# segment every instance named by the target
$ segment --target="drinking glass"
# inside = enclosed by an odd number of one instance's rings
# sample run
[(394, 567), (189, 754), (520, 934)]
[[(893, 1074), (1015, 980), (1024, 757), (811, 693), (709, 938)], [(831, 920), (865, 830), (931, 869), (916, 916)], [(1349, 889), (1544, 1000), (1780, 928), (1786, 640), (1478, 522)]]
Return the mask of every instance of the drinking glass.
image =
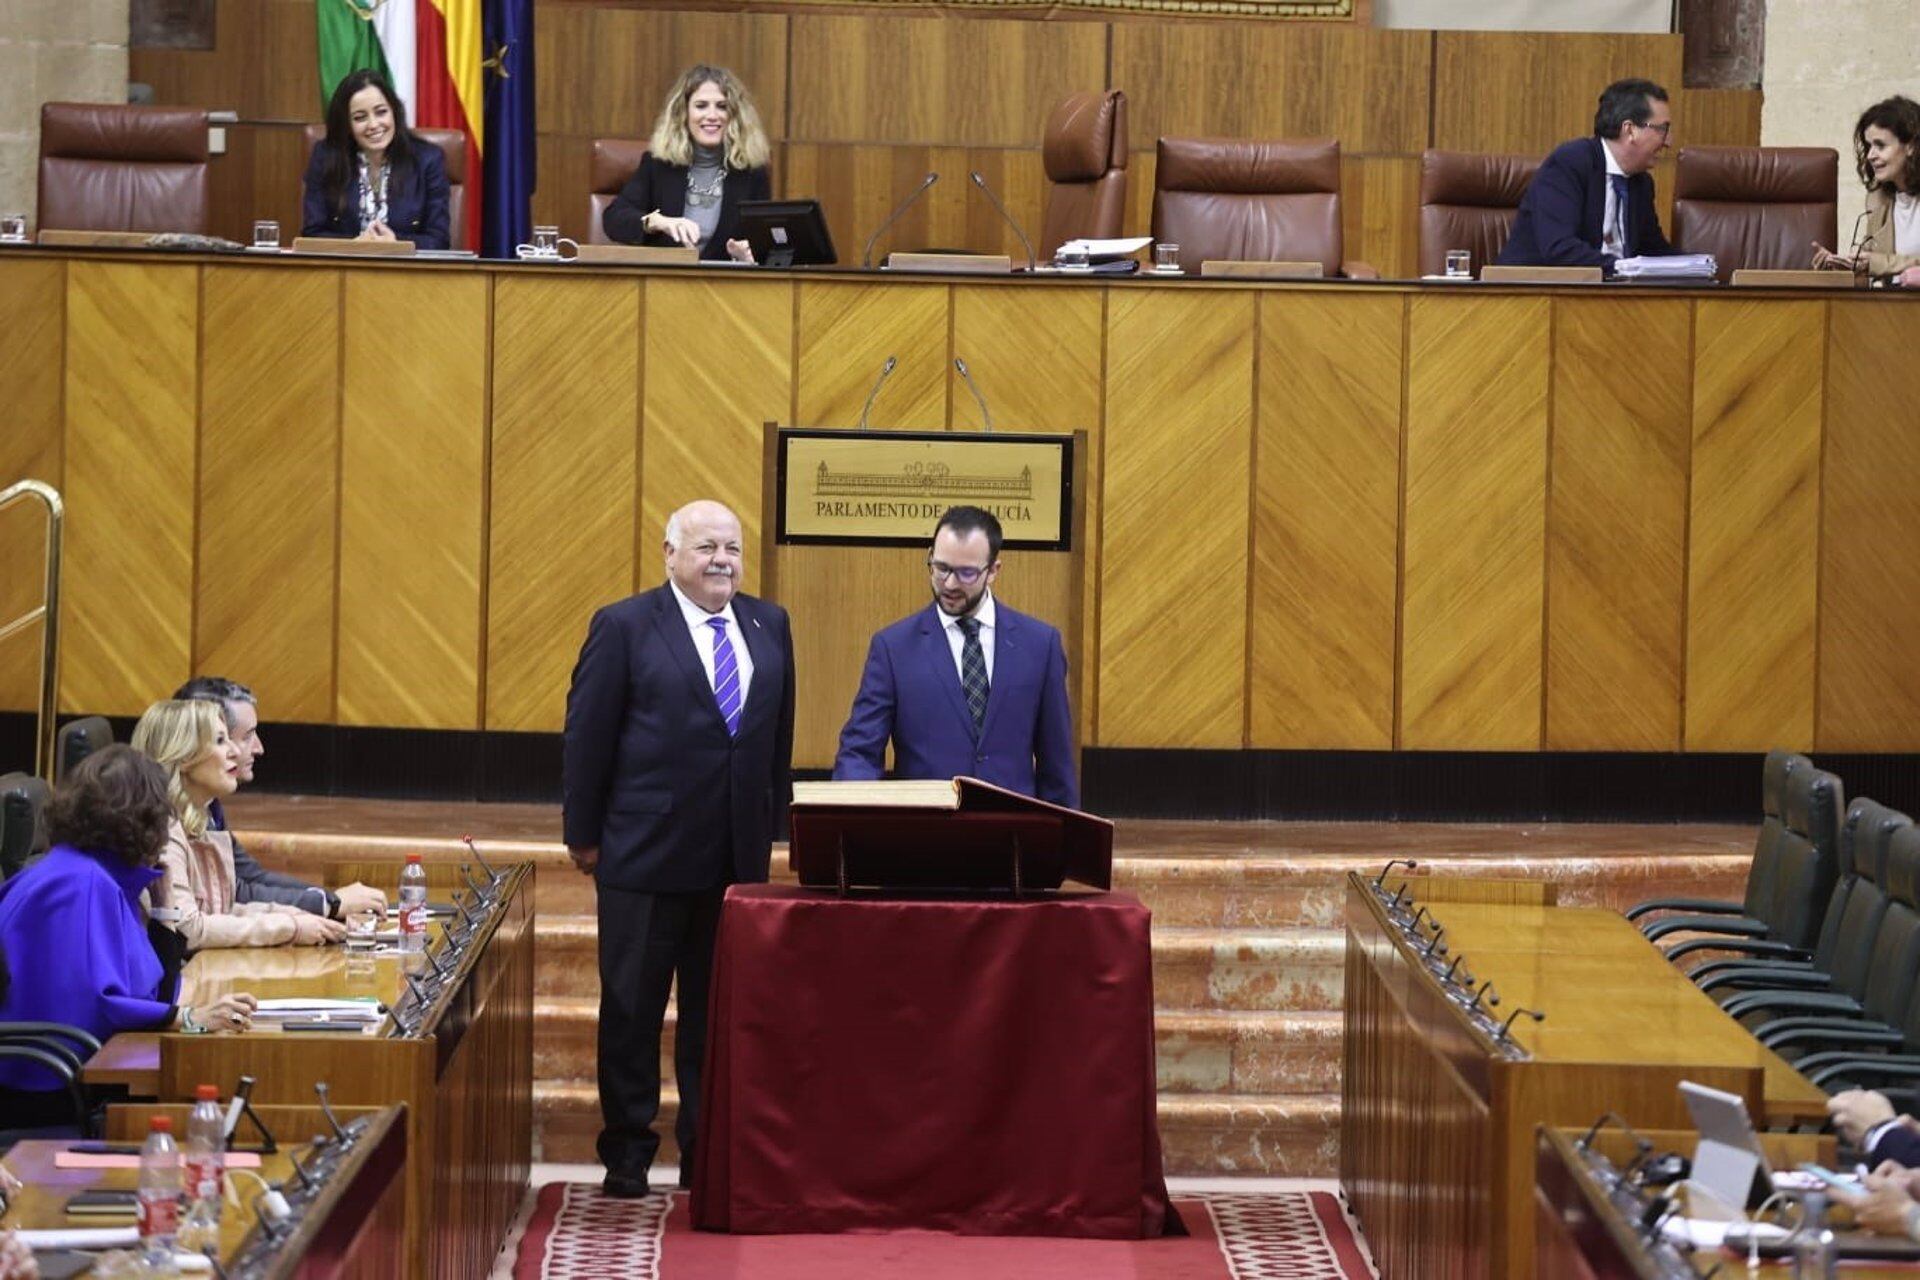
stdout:
[(1445, 255), (1445, 275), (1450, 278), (1469, 278), (1471, 274), (1471, 253), (1466, 249), (1449, 249)]
[(534, 226), (533, 231), (533, 243), (535, 257), (559, 257), (559, 227), (550, 226)]
[(253, 222), (252, 247), (256, 250), (278, 252), (281, 247), (281, 233), (278, 221), (270, 219), (261, 219)]
[(1157, 271), (1168, 272), (1176, 272), (1180, 270), (1180, 255), (1181, 247), (1178, 243), (1162, 242), (1156, 244), (1154, 250), (1154, 266)]
[(0, 241), (20, 243), (27, 241), (27, 221), (24, 214), (10, 213), (0, 216)]

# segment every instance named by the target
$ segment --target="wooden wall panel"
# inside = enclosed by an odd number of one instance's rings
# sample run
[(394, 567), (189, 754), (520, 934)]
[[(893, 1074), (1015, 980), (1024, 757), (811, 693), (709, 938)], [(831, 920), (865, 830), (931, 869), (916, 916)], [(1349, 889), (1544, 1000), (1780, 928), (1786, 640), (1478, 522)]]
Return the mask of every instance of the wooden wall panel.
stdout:
[(1240, 747), (1244, 742), (1249, 521), (1246, 487), (1252, 459), (1255, 299), (1252, 292), (1148, 285), (1110, 294), (1105, 484), (1101, 513), (1100, 642), (1097, 722), (1101, 746)]
[(1848, 301), (1832, 303), (1827, 359), (1828, 390), (1820, 536), (1819, 698), (1816, 747), (1842, 751), (1912, 751), (1920, 713), (1920, 562), (1920, 437), (1904, 378), (1890, 374), (1909, 365), (1920, 343), (1920, 309)]
[(1419, 277), (1419, 213), (1420, 157), (1342, 155), (1342, 220), (1345, 258), (1372, 265), (1385, 279), (1411, 279)]
[(1112, 23), (1112, 86), (1128, 93), (1130, 146), (1150, 150), (1159, 136), (1266, 138), (1329, 136), (1341, 138), (1344, 149), (1360, 152), (1419, 152), (1428, 137), (1431, 33), (1322, 25), (1291, 27), (1278, 24), (1169, 22)]
[(698, 61), (727, 67), (745, 83), (771, 136), (780, 137), (786, 115), (787, 19), (784, 15), (686, 11), (590, 4), (544, 4), (539, 5), (535, 79), (537, 128), (544, 134), (646, 138), (679, 74)]
[(518, 273), (496, 281), (492, 357), (492, 429), (486, 647), (486, 728), (498, 730), (559, 731), (570, 673), (592, 611), (629, 593), (632, 585), (639, 419), (641, 283), (633, 279), (550, 278)]
[(888, 252), (936, 248), (1008, 254), (1016, 265), (1025, 266), (1026, 250), (992, 205), (968, 180), (968, 172), (978, 170), (1039, 251), (1048, 185), (1038, 149), (1018, 149), (795, 143), (784, 146), (776, 182), (787, 197), (821, 199), (840, 265), (859, 266), (866, 240), (880, 228), (889, 214), (933, 171), (941, 176), (874, 245), (874, 265), (884, 264)]
[(1075, 91), (1106, 88), (1106, 25), (1096, 21), (1037, 22), (1024, 20), (797, 14), (791, 18), (791, 104), (787, 137), (794, 141), (882, 142), (966, 146), (1037, 146), (1047, 116), (1059, 99)]
[[(1491, 152), (1544, 153), (1562, 141), (1592, 134), (1595, 108), (1601, 91), (1612, 81), (1630, 76), (1650, 78), (1676, 93), (1681, 90), (1681, 37), (1673, 35), (1628, 35), (1469, 32), (1442, 31), (1435, 34), (1432, 146), (1444, 149)], [(1677, 121), (1676, 134), (1686, 130), (1686, 121)]]
[(749, 574), (743, 589), (759, 593), (750, 568), (761, 558), (764, 423), (787, 421), (793, 382), (794, 285), (786, 281), (725, 284), (688, 279), (656, 279), (647, 283), (646, 374), (641, 516), (636, 563), (636, 589), (656, 585), (665, 578), (661, 548), (666, 521), (675, 509), (698, 498), (712, 498), (730, 506), (742, 523)]
[[(1682, 300), (1624, 299), (1559, 299), (1555, 304), (1554, 387), (1548, 534), (1546, 748), (1553, 750), (1677, 751), (1680, 739), (1691, 364), (1691, 305)], [(1621, 377), (1622, 346), (1633, 351), (1633, 377)]]
[(476, 728), (481, 718), (479, 665), (486, 499), (488, 313), (490, 281), (483, 275), (400, 268), (349, 271), (345, 291), (341, 491), (342, 495), (336, 723), (428, 728)]
[[(6, 340), (0, 343), (0, 403), (6, 406), (6, 429), (0, 432), (0, 490), (29, 477), (62, 488), (62, 437), (63, 323), (66, 266), (63, 262), (41, 259), (0, 260), (0, 295), (9, 299)], [(29, 500), (0, 512), (0, 556), (10, 568), (0, 579), (0, 627), (40, 605), (43, 587), (42, 562), (45, 551), (45, 510), (37, 501)], [(36, 709), (39, 697), (42, 627), (36, 623), (0, 641), (0, 711)], [(0, 761), (0, 772), (16, 767), (15, 761)], [(31, 759), (17, 765), (30, 768)]]
[(1261, 298), (1250, 650), (1250, 747), (1388, 750), (1393, 746), (1395, 641), (1405, 298), (1388, 295), (1347, 298), (1319, 293)]
[(68, 518), (63, 589), (61, 708), (80, 714), (137, 715), (188, 677), (192, 628), (195, 507), (195, 427), (198, 393), (199, 268), (146, 263), (73, 262), (68, 267), (65, 472)]
[(1411, 301), (1408, 348), (1400, 746), (1412, 750), (1534, 750), (1540, 745), (1546, 461), (1551, 307), (1546, 297), (1424, 297)]
[(1686, 749), (1692, 751), (1761, 751), (1776, 746), (1802, 750), (1814, 745), (1815, 661), (1825, 303), (1804, 301), (1709, 300), (1696, 303), (1686, 676)]
[(129, 79), (153, 86), (157, 103), (190, 105), (237, 111), (243, 119), (316, 120), (322, 117), (314, 5), (308, 0), (216, 0), (215, 31), (216, 46), (212, 51), (136, 47), (128, 52)]
[(1676, 119), (1674, 133), (1676, 146), (1697, 145), (1757, 146), (1761, 144), (1761, 120), (1764, 95), (1761, 89), (1681, 89), (1669, 85), (1676, 96), (1672, 104)]
[(798, 285), (798, 367), (795, 372), (794, 426), (849, 428), (859, 425), (863, 406), (889, 355), (898, 359), (894, 370), (874, 401), (869, 422), (874, 427), (926, 430), (943, 428), (947, 421), (949, 290), (945, 284), (867, 283), (807, 283)]
[(340, 271), (210, 267), (204, 272), (204, 337), (194, 669), (235, 678), (251, 686), (275, 720), (325, 723), (332, 715), (339, 429), (339, 321), (342, 278)]

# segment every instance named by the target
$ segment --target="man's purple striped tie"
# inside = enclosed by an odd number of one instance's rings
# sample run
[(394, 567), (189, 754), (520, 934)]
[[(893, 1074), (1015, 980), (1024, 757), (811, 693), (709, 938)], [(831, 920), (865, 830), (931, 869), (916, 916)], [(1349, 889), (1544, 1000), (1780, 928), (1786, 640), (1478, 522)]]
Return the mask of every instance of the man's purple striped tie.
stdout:
[(736, 736), (741, 715), (742, 702), (737, 657), (728, 636), (727, 621), (724, 617), (712, 617), (706, 623), (714, 629), (713, 664), (715, 696), (730, 736)]

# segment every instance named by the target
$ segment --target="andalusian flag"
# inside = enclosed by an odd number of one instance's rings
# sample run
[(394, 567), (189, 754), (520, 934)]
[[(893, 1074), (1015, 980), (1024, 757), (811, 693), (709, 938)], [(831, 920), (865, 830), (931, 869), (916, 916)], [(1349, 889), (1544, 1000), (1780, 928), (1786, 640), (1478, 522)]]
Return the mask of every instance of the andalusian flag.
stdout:
[(413, 0), (316, 0), (322, 117), (336, 87), (350, 72), (365, 67), (384, 73), (411, 114), (415, 98), (416, 27)]

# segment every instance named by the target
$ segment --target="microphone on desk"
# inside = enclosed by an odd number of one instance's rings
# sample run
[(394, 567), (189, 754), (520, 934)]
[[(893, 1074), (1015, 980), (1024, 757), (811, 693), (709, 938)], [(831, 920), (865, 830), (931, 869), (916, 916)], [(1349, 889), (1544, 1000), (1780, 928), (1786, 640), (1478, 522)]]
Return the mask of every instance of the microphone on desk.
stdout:
[(1500, 998), (1497, 992), (1493, 990), (1494, 984), (1492, 979), (1488, 979), (1481, 983), (1468, 1007), (1470, 1011), (1478, 1007), (1482, 998), (1487, 996), (1487, 1006), (1489, 1010), (1500, 1005)]
[(340, 1148), (344, 1150), (353, 1146), (358, 1135), (342, 1125), (330, 1106), (330, 1087), (327, 1081), (316, 1081), (314, 1087), (323, 1114), (333, 1131)]
[(929, 172), (919, 185), (902, 201), (868, 239), (865, 244), (862, 257), (862, 268), (872, 267), (872, 251), (877, 240), (920, 198), (922, 194), (939, 180), (938, 172)]
[(872, 406), (885, 383), (891, 376), (897, 366), (897, 356), (889, 354), (878, 377), (874, 383), (865, 401), (859, 423), (859, 430), (865, 431), (869, 429), (869, 417)]
[[(489, 877), (491, 887), (497, 888), (504, 878), (503, 873), (494, 870), (480, 853), (471, 834), (463, 836), (463, 842), (471, 854), (474, 860)], [(491, 901), (490, 895), (487, 900)]]
[(955, 356), (953, 364), (978, 403), (983, 418), (984, 432), (990, 434), (992, 430), (991, 416), (985, 399), (978, 386), (972, 378), (964, 359)]
[(1394, 858), (1387, 862), (1373, 883), (1376, 889), (1382, 888), (1386, 877), (1396, 866), (1404, 865), (1410, 870), (1418, 869), (1418, 860)]
[(1446, 948), (1440, 945), (1446, 931), (1443, 927), (1436, 927), (1436, 930), (1424, 953), (1425, 956), (1430, 957), (1434, 955), (1437, 947), (1441, 955), (1446, 953)]
[(1007, 224), (1011, 227), (1023, 246), (1027, 256), (1029, 273), (1035, 269), (1036, 261), (1032, 244), (1022, 228), (1007, 210), (989, 186), (979, 171), (970, 171), (969, 177), (973, 184), (979, 188)]
[(1511, 1040), (1511, 1029), (1514, 1022), (1522, 1015), (1530, 1017), (1537, 1023), (1543, 1023), (1546, 1015), (1542, 1012), (1536, 1011), (1522, 1007), (1516, 1007), (1507, 1017), (1496, 1039), (1503, 1041)]

